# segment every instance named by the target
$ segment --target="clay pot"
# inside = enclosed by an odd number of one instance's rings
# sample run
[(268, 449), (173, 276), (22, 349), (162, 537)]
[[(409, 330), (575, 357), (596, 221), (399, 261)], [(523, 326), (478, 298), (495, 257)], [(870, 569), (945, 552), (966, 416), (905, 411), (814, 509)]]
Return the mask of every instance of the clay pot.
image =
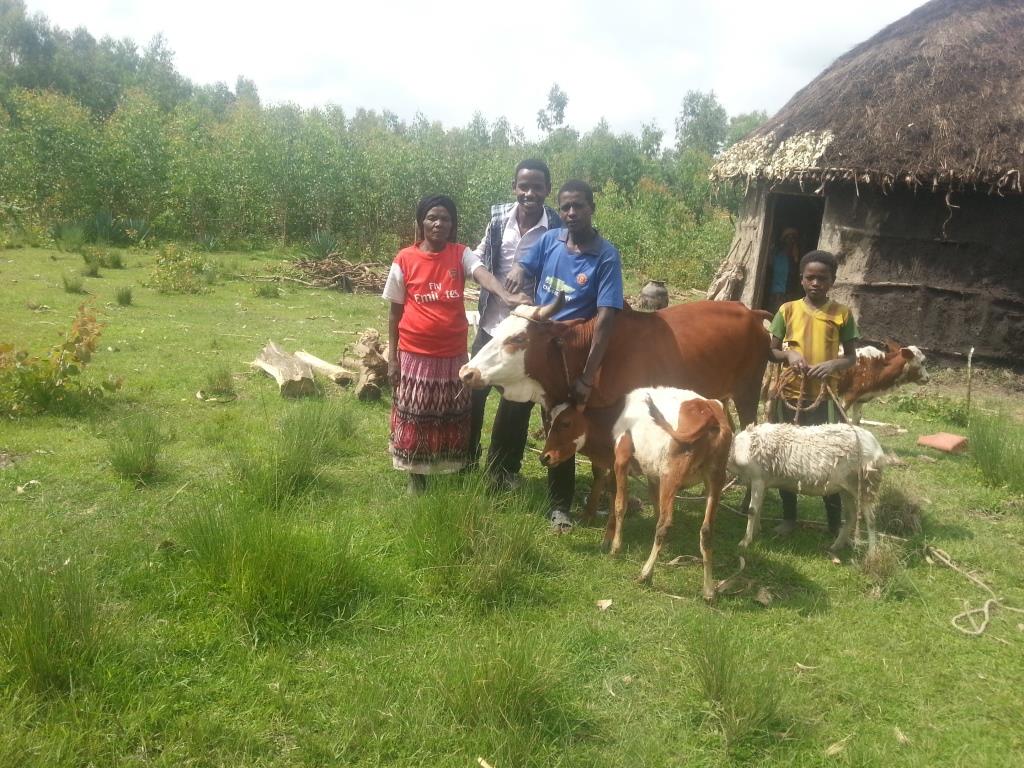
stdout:
[(665, 281), (653, 280), (649, 280), (642, 288), (640, 294), (640, 309), (644, 311), (655, 311), (667, 307), (669, 302), (668, 292)]

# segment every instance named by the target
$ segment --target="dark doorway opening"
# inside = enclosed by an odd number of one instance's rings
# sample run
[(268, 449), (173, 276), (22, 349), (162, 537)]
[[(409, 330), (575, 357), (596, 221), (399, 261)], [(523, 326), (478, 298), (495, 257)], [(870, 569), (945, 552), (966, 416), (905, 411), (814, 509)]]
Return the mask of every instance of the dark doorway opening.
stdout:
[(759, 306), (772, 312), (776, 311), (782, 302), (802, 297), (798, 272), (799, 258), (808, 252), (817, 248), (821, 232), (825, 201), (823, 197), (811, 195), (772, 193), (768, 200), (769, 221), (767, 247), (764, 252)]

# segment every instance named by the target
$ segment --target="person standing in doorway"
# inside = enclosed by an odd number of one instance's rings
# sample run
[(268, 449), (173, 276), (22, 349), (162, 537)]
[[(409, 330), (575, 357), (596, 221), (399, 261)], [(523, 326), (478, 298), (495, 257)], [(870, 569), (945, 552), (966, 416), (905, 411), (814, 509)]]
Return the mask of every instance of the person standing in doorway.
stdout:
[(800, 250), (799, 231), (792, 227), (787, 227), (782, 232), (779, 247), (774, 254), (771, 264), (771, 276), (767, 309), (772, 313), (776, 313), (782, 304), (795, 297), (790, 286), (795, 283), (801, 256)]
[[(561, 229), (562, 222), (557, 212), (544, 203), (551, 190), (550, 171), (545, 162), (535, 159), (525, 159), (516, 166), (512, 187), (516, 202), (494, 205), (491, 210), (491, 218), (483, 237), (475, 252), (487, 270), (500, 281), (504, 281), (519, 258), (548, 231)], [(510, 488), (517, 486), (527, 439), (532, 403), (517, 403), (501, 398), (493, 421), (486, 465), (489, 478), (495, 487)], [(475, 355), (488, 342), (495, 327), (510, 314), (510, 307), (496, 294), (482, 288), (479, 303), (480, 321), (470, 356)], [(491, 387), (472, 392), (469, 449), (471, 463), (477, 463), (482, 453), (480, 443), (487, 400)], [(528, 285), (524, 288), (529, 293), (532, 286)]]

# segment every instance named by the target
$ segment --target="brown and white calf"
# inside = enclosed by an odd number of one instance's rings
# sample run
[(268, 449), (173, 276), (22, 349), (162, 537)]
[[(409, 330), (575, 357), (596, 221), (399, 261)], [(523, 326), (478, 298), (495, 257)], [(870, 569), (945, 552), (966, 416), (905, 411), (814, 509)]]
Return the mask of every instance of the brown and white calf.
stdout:
[[(703, 595), (709, 601), (716, 596), (712, 570), (711, 533), (725, 477), (733, 432), (721, 402), (703, 398), (692, 391), (661, 387), (637, 389), (628, 394), (614, 421), (609, 424), (611, 413), (604, 409), (593, 411), (563, 405), (553, 411), (553, 422), (541, 461), (553, 465), (565, 460), (578, 450), (587, 454), (595, 464), (614, 467), (616, 486), (614, 511), (609, 517), (604, 539), (611, 555), (621, 549), (623, 519), (627, 503), (628, 474), (640, 474), (646, 477), (652, 500), (658, 512), (658, 520), (652, 550), (640, 573), (640, 581), (650, 581), (659, 553), (672, 522), (675, 496), (680, 489), (703, 481), (706, 495), (705, 515), (700, 531), (699, 544), (704, 566)], [(669, 422), (664, 413), (676, 415), (676, 425)]]
[(853, 424), (859, 424), (861, 420), (861, 404), (906, 383), (926, 384), (930, 379), (924, 366), (925, 356), (917, 346), (902, 347), (889, 339), (884, 351), (872, 346), (858, 348), (856, 364), (843, 373), (838, 384), (838, 394)]

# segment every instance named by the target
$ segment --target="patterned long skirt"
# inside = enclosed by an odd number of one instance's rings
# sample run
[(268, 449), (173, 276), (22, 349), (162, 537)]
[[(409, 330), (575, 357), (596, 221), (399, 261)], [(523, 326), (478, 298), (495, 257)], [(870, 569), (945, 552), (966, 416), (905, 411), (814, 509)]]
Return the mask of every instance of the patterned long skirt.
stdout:
[(455, 473), (467, 464), (471, 405), (470, 394), (458, 377), (459, 370), (468, 360), (468, 354), (447, 358), (425, 356), (399, 350), (401, 381), (394, 394), (391, 415), (390, 451), (395, 469), (421, 474)]

